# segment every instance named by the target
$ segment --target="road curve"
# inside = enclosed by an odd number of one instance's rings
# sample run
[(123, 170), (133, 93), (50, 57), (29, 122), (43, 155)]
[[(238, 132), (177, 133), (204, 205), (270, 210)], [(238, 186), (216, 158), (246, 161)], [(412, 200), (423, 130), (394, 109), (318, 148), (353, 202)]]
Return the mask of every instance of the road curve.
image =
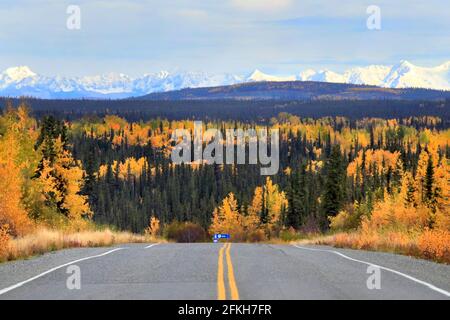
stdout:
[[(130, 244), (109, 248), (86, 248), (62, 250), (31, 259), (0, 264), (0, 300), (5, 299), (171, 299), (180, 300), (197, 299), (201, 300), (220, 299), (248, 300), (271, 299), (450, 299), (450, 266), (393, 254), (331, 248), (324, 246), (295, 246), (291, 245), (202, 243), (198, 244)], [(74, 288), (70, 284), (78, 273), (72, 270), (79, 270), (80, 289)]]

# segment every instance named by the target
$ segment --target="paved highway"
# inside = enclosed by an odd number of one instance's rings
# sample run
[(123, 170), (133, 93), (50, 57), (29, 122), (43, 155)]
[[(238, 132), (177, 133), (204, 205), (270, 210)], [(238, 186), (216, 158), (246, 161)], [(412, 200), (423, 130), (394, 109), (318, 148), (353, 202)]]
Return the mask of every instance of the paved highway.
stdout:
[(450, 299), (450, 266), (392, 254), (340, 249), (323, 246), (252, 244), (201, 243), (197, 244), (130, 244), (109, 248), (86, 248), (62, 250), (26, 260), (0, 264), (0, 299), (228, 299), (434, 299)]

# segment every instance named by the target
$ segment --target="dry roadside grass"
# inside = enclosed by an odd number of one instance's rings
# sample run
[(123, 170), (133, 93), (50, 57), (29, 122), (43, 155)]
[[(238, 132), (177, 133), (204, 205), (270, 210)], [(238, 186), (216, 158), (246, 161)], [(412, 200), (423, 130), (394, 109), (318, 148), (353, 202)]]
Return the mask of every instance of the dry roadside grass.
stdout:
[(161, 239), (157, 239), (148, 235), (140, 235), (127, 232), (115, 232), (108, 229), (103, 230), (72, 232), (67, 232), (41, 228), (32, 233), (19, 238), (8, 239), (0, 234), (0, 262), (9, 261), (27, 258), (48, 252), (67, 248), (96, 247), (110, 246), (115, 244), (128, 243), (137, 243), (152, 242), (156, 241), (161, 242)]
[(342, 232), (326, 235), (317, 233), (305, 234), (292, 234), (288, 237), (276, 237), (256, 242), (243, 242), (247, 243), (274, 244), (284, 245), (289, 244), (308, 245), (327, 245), (339, 248), (348, 248), (352, 249), (373, 251), (386, 252), (405, 255), (430, 260), (436, 262), (450, 264), (450, 232), (445, 230), (427, 230), (414, 233), (401, 232), (392, 230), (382, 232), (378, 231), (366, 232), (359, 231), (349, 232)]
[(319, 236), (315, 238), (303, 241), (304, 244), (311, 244), (328, 245), (340, 248), (347, 248), (363, 250), (387, 252), (412, 256), (419, 258), (431, 260), (436, 262), (450, 264), (450, 232), (443, 230), (426, 230), (418, 234), (410, 233), (412, 234), (391, 231), (381, 233), (373, 232), (369, 234), (360, 231), (350, 232), (343, 232), (330, 235)]
[[(259, 243), (282, 244), (311, 244), (328, 245), (336, 247), (396, 253), (431, 260), (437, 262), (450, 264), (450, 232), (439, 230), (427, 230), (418, 234), (408, 234), (397, 232), (372, 233), (367, 234), (360, 231), (350, 232), (343, 232), (330, 235), (310, 235), (301, 239), (287, 239), (273, 238)], [(41, 228), (28, 235), (18, 238), (9, 238), (5, 230), (0, 230), (0, 262), (27, 258), (48, 252), (67, 248), (96, 247), (110, 246), (115, 244), (130, 243), (167, 242), (163, 239), (153, 237), (149, 235), (141, 235), (128, 232), (116, 232), (109, 229), (99, 230), (92, 230), (76, 232), (70, 231), (63, 231)]]

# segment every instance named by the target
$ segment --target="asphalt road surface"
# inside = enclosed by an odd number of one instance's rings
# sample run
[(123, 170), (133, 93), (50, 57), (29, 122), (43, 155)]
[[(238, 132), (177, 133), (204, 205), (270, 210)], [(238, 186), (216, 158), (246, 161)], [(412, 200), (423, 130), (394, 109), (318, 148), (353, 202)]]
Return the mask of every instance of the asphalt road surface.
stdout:
[(340, 249), (323, 246), (296, 246), (290, 245), (204, 243), (200, 244), (130, 244), (107, 248), (93, 248), (71, 249), (50, 253), (31, 259), (0, 264), (0, 299), (214, 299), (418, 299), (450, 299), (450, 266), (392, 254)]

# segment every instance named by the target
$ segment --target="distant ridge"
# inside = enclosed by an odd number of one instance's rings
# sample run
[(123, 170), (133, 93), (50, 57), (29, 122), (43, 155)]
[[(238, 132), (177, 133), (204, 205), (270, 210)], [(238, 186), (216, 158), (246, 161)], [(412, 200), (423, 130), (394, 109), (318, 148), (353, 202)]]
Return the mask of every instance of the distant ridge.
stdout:
[(396, 89), (373, 86), (323, 82), (303, 81), (266, 82), (257, 82), (202, 88), (190, 88), (166, 92), (154, 93), (136, 98), (138, 100), (168, 100), (172, 101), (185, 100), (266, 100), (274, 99), (279, 100), (380, 100), (384, 99), (395, 100), (441, 100), (450, 98), (450, 91), (445, 91), (425, 89)]

